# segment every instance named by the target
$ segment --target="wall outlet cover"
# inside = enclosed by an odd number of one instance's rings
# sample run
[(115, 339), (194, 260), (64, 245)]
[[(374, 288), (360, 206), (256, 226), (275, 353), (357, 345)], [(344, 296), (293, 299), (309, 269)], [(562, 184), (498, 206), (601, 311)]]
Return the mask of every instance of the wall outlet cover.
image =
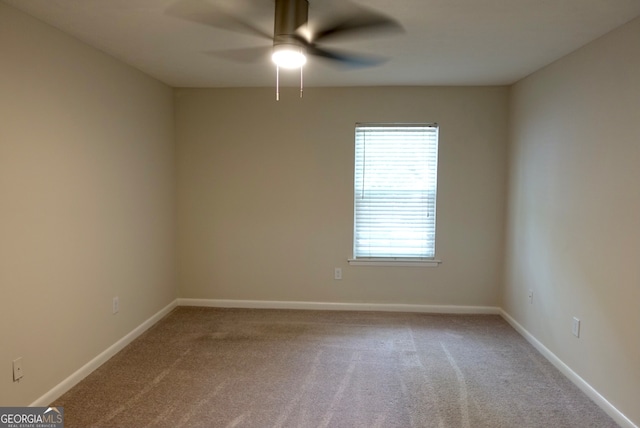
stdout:
[(13, 360), (13, 381), (15, 382), (19, 380), (23, 377), (22, 358), (22, 357), (16, 358), (18, 359)]
[(580, 333), (580, 319), (573, 317), (572, 326), (572, 333), (574, 336), (579, 337)]

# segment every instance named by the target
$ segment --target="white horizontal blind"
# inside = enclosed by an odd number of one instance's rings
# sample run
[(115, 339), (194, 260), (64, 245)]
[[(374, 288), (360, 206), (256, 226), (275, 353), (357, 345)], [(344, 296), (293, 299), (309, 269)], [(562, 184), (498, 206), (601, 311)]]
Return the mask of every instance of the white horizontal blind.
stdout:
[(438, 143), (438, 127), (434, 124), (356, 124), (354, 197), (355, 201), (354, 258), (421, 259), (431, 259), (435, 257), (435, 239)]

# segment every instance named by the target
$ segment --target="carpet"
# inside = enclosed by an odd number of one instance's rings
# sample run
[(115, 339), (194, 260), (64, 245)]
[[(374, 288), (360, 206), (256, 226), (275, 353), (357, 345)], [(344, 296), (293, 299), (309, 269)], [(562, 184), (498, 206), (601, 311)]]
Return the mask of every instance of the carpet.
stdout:
[(374, 427), (457, 427), (466, 428), (489, 427), (617, 427), (616, 423), (542, 356), (499, 316), (369, 312), (233, 309), (178, 307), (51, 405), (64, 407), (66, 427)]

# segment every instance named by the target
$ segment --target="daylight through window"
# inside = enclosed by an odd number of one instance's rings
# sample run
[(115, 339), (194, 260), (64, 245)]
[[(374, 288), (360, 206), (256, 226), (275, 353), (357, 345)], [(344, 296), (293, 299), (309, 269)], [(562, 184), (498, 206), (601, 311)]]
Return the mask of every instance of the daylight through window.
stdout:
[(355, 140), (354, 233), (354, 259), (410, 260), (417, 259), (429, 260), (435, 258), (436, 205), (437, 183), (438, 129), (436, 124), (366, 124), (356, 124)]

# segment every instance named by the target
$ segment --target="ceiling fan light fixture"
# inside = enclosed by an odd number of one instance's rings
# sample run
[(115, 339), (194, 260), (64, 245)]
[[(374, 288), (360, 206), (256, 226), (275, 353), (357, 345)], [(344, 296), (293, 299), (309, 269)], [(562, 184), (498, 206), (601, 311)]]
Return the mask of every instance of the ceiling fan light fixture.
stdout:
[(303, 48), (297, 45), (291, 44), (282, 44), (274, 46), (272, 57), (272, 60), (278, 67), (288, 69), (297, 69), (302, 67), (306, 63), (307, 59)]

